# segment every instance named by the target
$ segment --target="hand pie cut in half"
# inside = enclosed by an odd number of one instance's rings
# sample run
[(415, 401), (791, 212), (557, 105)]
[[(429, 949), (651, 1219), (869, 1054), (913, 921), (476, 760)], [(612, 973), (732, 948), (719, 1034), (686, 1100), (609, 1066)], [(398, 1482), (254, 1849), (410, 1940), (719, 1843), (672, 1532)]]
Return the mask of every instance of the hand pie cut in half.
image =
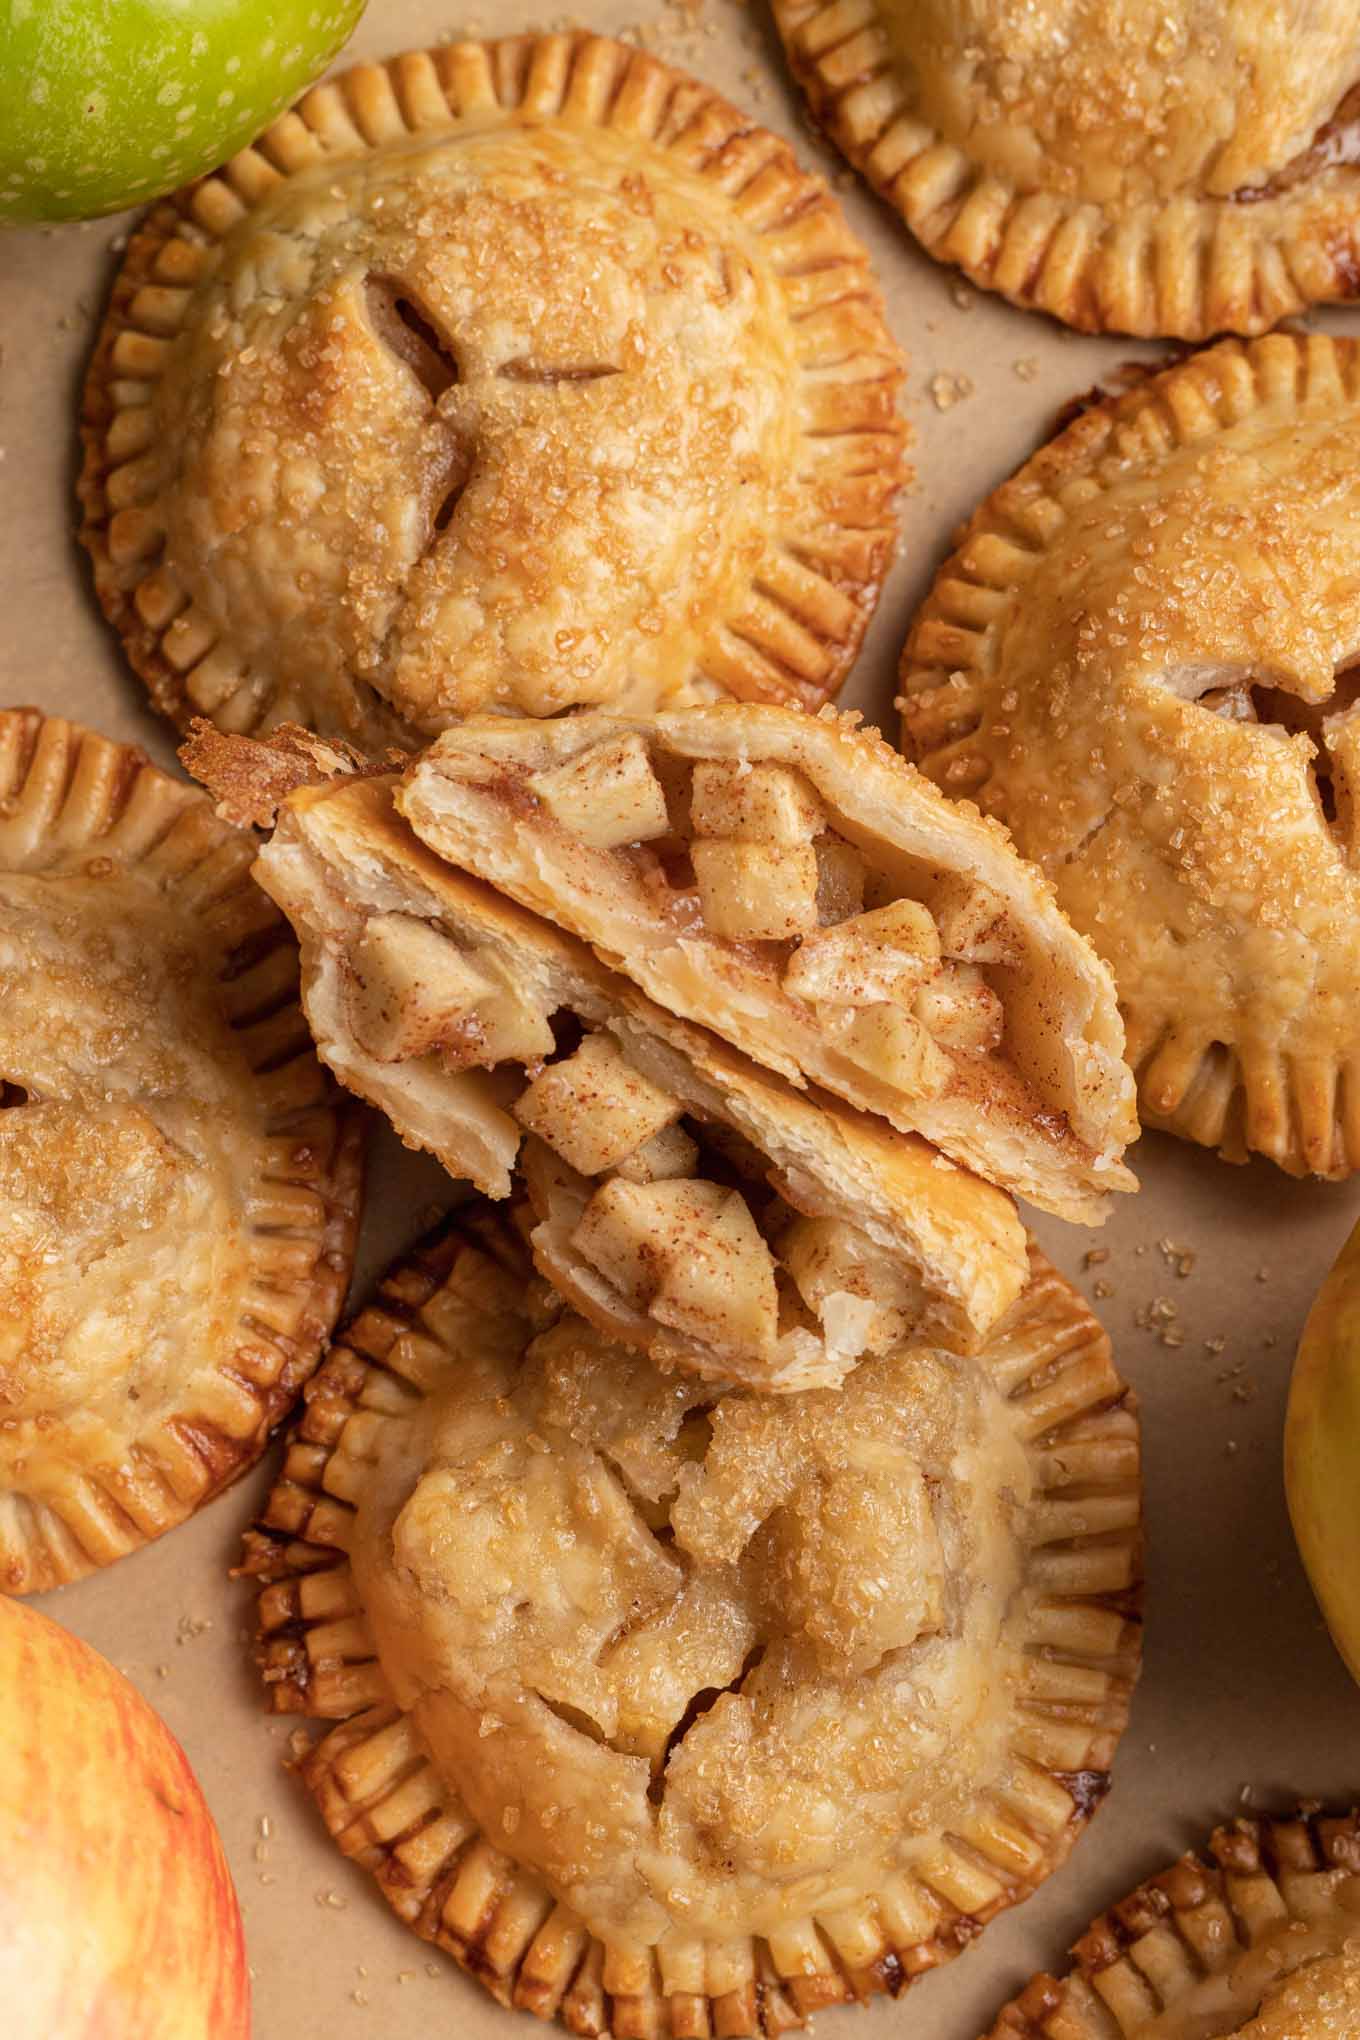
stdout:
[[(541, 1272), (604, 1332), (648, 1352), (659, 1365), (786, 1390), (837, 1380), (865, 1354), (919, 1335), (957, 1351), (976, 1348), (1025, 1283), (1025, 1235), (1009, 1199), (912, 1135), (766, 1074), (707, 1033), (656, 1007), (579, 943), (434, 857), (395, 811), (392, 776), (338, 777), (288, 796), (255, 873), (288, 917), (302, 942), (303, 1005), (322, 1058), (345, 1084), (382, 1109), (400, 1134), (494, 1197), (508, 1195), (518, 1163), (536, 1216), (531, 1247)], [(262, 779), (284, 749), (206, 733), (185, 754), (223, 789), (233, 770)]]
[(638, 707), (728, 693), (816, 704), (835, 693), (853, 661), (895, 542), (893, 498), (905, 472), (896, 394), (902, 367), (865, 254), (823, 183), (802, 169), (788, 147), (698, 82), (625, 45), (582, 33), (460, 44), (356, 69), (319, 87), (219, 172), (153, 208), (129, 245), (85, 388), (84, 534), (100, 599), (158, 706), (181, 724), (197, 711), (238, 732), (293, 720), (380, 751), (480, 709), (548, 715), (586, 701)]
[(33, 710), (0, 712), (0, 1592), (49, 1589), (109, 1562), (174, 1526), (252, 1462), (316, 1363), (347, 1290), (359, 1193), (359, 1117), (317, 1064), (298, 1003), (298, 954), (286, 924), (251, 879), (252, 838), (220, 821), (203, 795), (152, 767), (142, 753)]
[(1205, 1855), (1189, 1853), (1095, 1921), (1075, 1947), (1075, 1965), (1063, 1979), (1038, 1975), (1003, 2013), (988, 2040), (1349, 2040), (1360, 2031), (1360, 1813), (1309, 1812), (1292, 1819), (1239, 1819), (1215, 1832)]
[(445, 734), (403, 779), (396, 802), (424, 843), (580, 936), (659, 1003), (710, 1028), (796, 1084), (807, 1079), (932, 1141), (955, 1160), (1048, 1210), (1090, 1222), (1104, 1217), (1107, 1191), (1136, 1187), (1119, 1157), (1137, 1122), (1109, 974), (1055, 906), (1050, 887), (1016, 857), (1002, 830), (947, 803), (874, 733), (828, 711), (814, 717), (772, 706), (726, 704), (643, 719), (586, 714), (549, 724), (486, 718)]
[(1343, 1177), (1360, 1166), (1360, 821), (1355, 804), (1360, 741), (1360, 351), (1355, 342), (1284, 335), (1209, 349), (1086, 413), (981, 506), (924, 604), (902, 658), (906, 749), (944, 789), (973, 798), (1008, 825), (1018, 848), (1051, 876), (1061, 905), (1114, 969), (1144, 1119), (1238, 1159), (1260, 1151), (1291, 1172)]
[(1083, 329), (1202, 340), (1221, 332), (1258, 333), (1315, 303), (1354, 298), (1360, 281), (1360, 24), (1350, 0), (1312, 0), (1304, 9), (1262, 0), (1090, 0), (971, 0), (775, 0), (774, 11), (791, 63), (819, 121), (936, 259), (956, 265), (978, 285)]
[(513, 1236), (476, 1211), (391, 1279), (322, 1366), (246, 1559), (261, 1588), (259, 1656), (272, 1708), (335, 1723), (300, 1766), (331, 1831), (417, 1933), (455, 1955), (496, 1997), (590, 2034), (778, 2035), (821, 2007), (893, 1990), (953, 1955), (1062, 1860), (1102, 1795), (1138, 1665), (1139, 1496), (1137, 1420), (1104, 1336), (1075, 1293), (1035, 1253), (1029, 1286), (977, 1361), (906, 1345), (864, 1362), (841, 1387), (773, 1398), (662, 1373), (568, 1314), (545, 1328)]

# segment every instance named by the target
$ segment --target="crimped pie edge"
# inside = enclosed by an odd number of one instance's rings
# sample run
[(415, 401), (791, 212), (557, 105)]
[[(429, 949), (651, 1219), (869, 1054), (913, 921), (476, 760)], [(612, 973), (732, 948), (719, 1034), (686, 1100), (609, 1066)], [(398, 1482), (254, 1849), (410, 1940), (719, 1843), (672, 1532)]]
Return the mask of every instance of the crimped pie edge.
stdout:
[(1176, 2006), (1175, 1978), (1191, 1987), (1239, 1957), (1284, 1923), (1310, 1921), (1313, 1911), (1300, 1901), (1310, 1879), (1340, 1870), (1360, 1890), (1360, 1809), (1335, 1815), (1311, 1807), (1290, 1818), (1242, 1816), (1214, 1830), (1205, 1851), (1190, 1850), (1095, 1919), (1073, 1948), (1074, 1966), (1063, 1979), (1038, 1973), (1002, 2011), (986, 2040), (1106, 2040), (1135, 2031), (1139, 2006), (1159, 2005), (1159, 2017)]

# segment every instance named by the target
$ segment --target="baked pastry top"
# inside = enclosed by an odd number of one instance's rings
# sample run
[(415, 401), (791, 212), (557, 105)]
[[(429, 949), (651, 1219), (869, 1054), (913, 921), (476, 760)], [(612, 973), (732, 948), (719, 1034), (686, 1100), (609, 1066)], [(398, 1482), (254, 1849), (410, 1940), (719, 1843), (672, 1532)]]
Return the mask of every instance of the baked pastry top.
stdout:
[[(303, 1005), (321, 1056), (347, 1086), (383, 1109), (401, 1136), (493, 1196), (507, 1196), (518, 1163), (537, 1221), (530, 1240), (540, 1271), (605, 1333), (685, 1371), (784, 1389), (836, 1381), (864, 1354), (918, 1335), (971, 1351), (1018, 1295), (1026, 1276), (1025, 1235), (1009, 1199), (921, 1141), (821, 1094), (795, 1091), (707, 1034), (658, 1008), (579, 943), (435, 858), (395, 811), (390, 776), (336, 777), (289, 794), (256, 866), (257, 879), (290, 919), (303, 947)], [(184, 756), (216, 791), (269, 820), (271, 784), (312, 747), (284, 738), (265, 744), (200, 730)]]
[(1355, 792), (1360, 736), (1352, 662), (1360, 645), (1360, 603), (1355, 566), (1360, 540), (1360, 352), (1354, 342), (1280, 335), (1246, 346), (1226, 342), (1087, 412), (979, 509), (920, 612), (902, 659), (905, 747), (944, 789), (967, 796), (1007, 824), (1019, 849), (1050, 875), (1062, 906), (1114, 969), (1144, 1118), (1236, 1157), (1260, 1150), (1291, 1171), (1341, 1177), (1360, 1165), (1360, 1021), (1353, 996), (1360, 960)]
[(218, 820), (201, 794), (155, 770), (141, 753), (35, 711), (0, 712), (0, 1587), (18, 1593), (57, 1585), (121, 1555), (179, 1521), (253, 1460), (318, 1359), (348, 1285), (359, 1191), (358, 1125), (353, 1109), (340, 1110), (313, 1053), (297, 1000), (298, 955), (283, 920), (251, 881), (252, 840)]
[(462, 44), (359, 68), (315, 90), (222, 171), (155, 208), (131, 241), (88, 379), (83, 505), (98, 594), (158, 705), (181, 723), (196, 711), (235, 731), (295, 721), (381, 749), (486, 708), (545, 716), (586, 701), (632, 706), (731, 693), (815, 704), (835, 692), (854, 657), (894, 543), (904, 433), (894, 404), (901, 366), (864, 253), (823, 184), (800, 168), (789, 148), (697, 82), (626, 46), (581, 33)]
[(1360, 155), (1360, 21), (1346, 0), (1286, 10), (1265, 0), (1127, 0), (1116, 10), (1097, 0), (1035, 0), (1020, 9), (999, 0), (774, 0), (776, 17), (792, 64), (822, 122), (933, 255), (958, 266), (978, 284), (1083, 328), (1201, 340), (1221, 331), (1260, 332), (1311, 303), (1354, 297), (1360, 277), (1356, 160)]
[(482, 717), (444, 735), (403, 777), (396, 804), (425, 844), (585, 939), (660, 1004), (708, 1027), (796, 1084), (807, 1079), (930, 1140), (976, 1173), (1065, 1216), (1099, 1220), (1111, 1190), (1135, 1187), (1119, 1156), (1136, 1123), (1120, 1025), (1108, 973), (1054, 905), (1050, 888), (1015, 855), (1002, 830), (944, 801), (878, 735), (826, 710), (815, 717), (769, 705), (726, 704), (637, 719), (589, 713), (547, 724)]
[(772, 1399), (664, 1375), (568, 1315), (547, 1325), (514, 1249), (474, 1208), (475, 1242), (452, 1232), (395, 1277), (326, 1361), (247, 1559), (262, 1580), (260, 1658), (273, 1707), (338, 1721), (301, 1767), (339, 1844), (373, 1870), (403, 1917), (462, 1960), (495, 1994), (590, 2032), (781, 2033), (816, 2006), (892, 1988), (945, 1958), (1059, 1862), (1103, 1792), (1137, 1664), (1138, 1494), (1136, 1421), (1101, 1332), (1072, 1291), (1035, 1255), (1029, 1288), (975, 1363), (912, 1346), (865, 1361), (840, 1388)]
[(1096, 1921), (1075, 1947), (1076, 1964), (1063, 1980), (1038, 1975), (1003, 2013), (988, 2040), (1346, 2040), (1360, 2029), (1360, 1814), (1304, 1813), (1294, 1819), (1240, 1819), (1214, 1833), (1206, 1854), (1189, 1853)]

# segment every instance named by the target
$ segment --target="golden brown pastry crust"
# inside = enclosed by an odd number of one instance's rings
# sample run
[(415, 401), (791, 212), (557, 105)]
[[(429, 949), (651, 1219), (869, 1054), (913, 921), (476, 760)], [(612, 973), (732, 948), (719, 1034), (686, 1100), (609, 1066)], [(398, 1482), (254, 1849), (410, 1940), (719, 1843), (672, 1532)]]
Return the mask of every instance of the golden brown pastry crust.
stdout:
[[(1058, 911), (1047, 883), (1015, 856), (1003, 830), (942, 800), (874, 731), (828, 709), (811, 718), (770, 704), (721, 704), (639, 719), (589, 713), (547, 724), (485, 717), (446, 733), (403, 777), (396, 803), (423, 842), (586, 940), (659, 1003), (710, 1028), (796, 1084), (809, 1079), (905, 1130), (918, 1131), (966, 1167), (1049, 1210), (1090, 1222), (1105, 1217), (1109, 1192), (1137, 1187), (1119, 1157), (1137, 1122), (1112, 984), (1091, 949)], [(823, 844), (851, 852), (865, 887), (863, 918), (844, 902), (830, 910), (831, 928), (793, 919), (800, 941), (749, 939), (715, 920), (701, 858), (758, 860), (745, 902), (759, 915), (782, 886), (796, 917), (801, 857), (820, 900), (822, 877), (811, 864)], [(675, 825), (683, 838), (597, 847), (561, 802), (561, 772), (589, 772), (615, 754), (654, 764), (689, 819)], [(906, 973), (898, 989), (856, 962), (842, 983), (803, 989), (795, 974), (824, 935), (855, 940), (857, 934)], [(920, 991), (961, 983), (989, 1007), (996, 1026), (979, 1047), (963, 1043), (916, 997)], [(885, 937), (875, 899), (912, 899), (916, 925)], [(607, 813), (600, 787), (570, 791), (587, 830)], [(791, 839), (753, 847), (726, 834), (766, 828)], [(738, 789), (724, 802), (713, 790), (714, 771)], [(755, 794), (741, 795), (752, 766), (764, 775)], [(898, 943), (922, 945), (920, 960), (901, 953)]]
[(1097, 1919), (1075, 1947), (1075, 1967), (1061, 1980), (1041, 1974), (1003, 2011), (987, 2040), (1163, 2040), (1340, 2040), (1356, 2031), (1360, 2010), (1360, 1814), (1310, 1812), (1293, 1819), (1239, 1819), (1215, 1832), (1205, 1854), (1190, 1852)]
[(800, 168), (788, 147), (697, 82), (624, 45), (582, 33), (452, 45), (357, 69), (319, 86), (222, 171), (155, 207), (132, 239), (87, 378), (82, 527), (100, 600), (157, 705), (181, 725), (197, 710), (229, 730), (266, 730), (289, 718), (379, 750), (481, 708), (549, 715), (575, 703), (732, 694), (816, 704), (836, 692), (855, 655), (896, 539), (892, 500), (904, 474), (896, 391), (902, 369), (865, 256), (824, 185)]
[[(389, 1280), (318, 1374), (260, 1526), (248, 1540), (246, 1569), (261, 1579), (259, 1655), (272, 1709), (335, 1722), (301, 1768), (341, 1849), (373, 1872), (390, 1903), (418, 1933), (449, 1951), (496, 1996), (585, 2033), (775, 2035), (824, 2006), (893, 1991), (959, 1951), (995, 1913), (1024, 1896), (1062, 1858), (1102, 1794), (1137, 1663), (1137, 1425), (1104, 1336), (1069, 1287), (1036, 1256), (1031, 1286), (982, 1359), (956, 1375), (956, 1392), (1001, 1424), (1014, 1478), (1034, 1492), (1013, 1518), (1024, 1584), (1006, 1605), (1025, 1671), (986, 1689), (1011, 1726), (1011, 1756), (969, 1780), (944, 1837), (926, 1816), (911, 1842), (888, 1816), (873, 1843), (850, 1822), (871, 1867), (830, 1857), (798, 1887), (786, 1883), (809, 1839), (790, 1802), (786, 1875), (752, 1873), (754, 1837), (719, 1785), (731, 1699), (698, 1718), (716, 1762), (712, 1842), (676, 1844), (675, 1875), (698, 1895), (691, 1925), (665, 1923), (663, 1885), (643, 1894), (633, 1851), (599, 1853), (591, 1813), (610, 1829), (629, 1797), (632, 1760), (578, 1731), (562, 1685), (586, 1638), (555, 1659), (535, 1657), (540, 1684), (564, 1691), (556, 1716), (504, 1695), (484, 1712), (459, 1774), (483, 1811), (474, 1815), (446, 1769), (462, 1703), (434, 1691), (406, 1621), (412, 1603), (383, 1557), (390, 1506), (415, 1495), (398, 1534), (414, 1564), (422, 1534), (487, 1537), (488, 1586), (525, 1522), (544, 1527), (535, 1502), (465, 1518), (419, 1480), (426, 1439), (455, 1466), (462, 1448), (447, 1427), (470, 1380), (499, 1381), (538, 1324), (514, 1238), (472, 1210), (476, 1245), (453, 1229)], [(590, 1444), (609, 1411), (607, 1453), (639, 1487), (637, 1528), (618, 1517), (618, 1565), (667, 1569), (669, 1547), (640, 1528), (670, 1449), (651, 1450), (652, 1427), (699, 1395), (629, 1360), (636, 1397), (594, 1392), (623, 1358), (560, 1323), (524, 1365), (535, 1395), (552, 1375), (555, 1417), (538, 1407), (525, 1448), (547, 1452), (524, 1491), (571, 1466), (602, 1509), (580, 1552), (615, 1518), (617, 1492)], [(785, 1607), (804, 1592), (809, 1649), (852, 1651), (867, 1604), (819, 1579), (815, 1525), (801, 1554), (769, 1552), (764, 1576)], [(717, 1438), (772, 1414), (791, 1451), (826, 1427), (823, 1449), (839, 1453), (856, 1394), (878, 1394), (862, 1368), (848, 1389), (766, 1404), (738, 1393), (706, 1420)], [(680, 1535), (721, 1535), (742, 1487), (730, 1490), (698, 1437), (699, 1514), (681, 1515)], [(499, 1478), (496, 1433), (526, 1389), (497, 1404), (471, 1487)], [(867, 1428), (891, 1459), (907, 1404), (898, 1392)], [(599, 1854), (594, 1895), (572, 1880), (568, 1858)], [(739, 1621), (725, 1643), (745, 1687), (749, 1641)], [(515, 1751), (524, 1733), (547, 1740), (517, 1782)], [(919, 1350), (873, 1368), (937, 1368), (940, 1358)], [(630, 1914), (641, 1931), (593, 1930), (582, 1904), (604, 1921)], [(709, 1882), (705, 1866), (736, 1851), (741, 1873)], [(590, 1786), (553, 1791), (558, 1768), (575, 1763)], [(751, 1751), (752, 1817), (771, 1780)], [(825, 1775), (853, 1800), (852, 1769), (839, 1761)], [(553, 1374), (555, 1341), (586, 1345)], [(630, 1732), (657, 1755), (658, 1737), (637, 1717)], [(712, 1906), (733, 1911), (720, 1930), (702, 1926)], [(994, 1505), (975, 1489), (980, 1538)], [(366, 1608), (369, 1595), (384, 1638), (381, 1662)], [(819, 1910), (816, 1892), (836, 1888), (835, 1910)], [(942, 1425), (950, 1394), (927, 1399)], [(702, 1575), (721, 1603), (721, 1572)], [(768, 1465), (772, 1483), (797, 1469)]]
[(78, 1577), (166, 1531), (250, 1465), (316, 1365), (348, 1285), (361, 1183), (358, 1114), (337, 1098), (315, 1059), (297, 1001), (298, 958), (284, 922), (250, 879), (254, 841), (218, 820), (202, 795), (155, 769), (141, 752), (30, 709), (0, 712), (0, 1337), (0, 1592), (34, 1592)]
[[(1216, 1148), (1233, 1160), (1258, 1150), (1291, 1172), (1343, 1177), (1360, 1165), (1360, 1026), (1354, 996), (1360, 952), (1354, 787), (1360, 737), (1349, 680), (1328, 695), (1360, 645), (1355, 563), (1360, 547), (1360, 353), (1354, 341), (1279, 335), (1246, 346), (1224, 342), (1085, 414), (979, 508), (919, 614), (902, 658), (905, 748), (945, 790), (969, 796), (1009, 826), (1018, 848), (1051, 876), (1059, 901), (1115, 971), (1144, 1121)], [(1323, 808), (1317, 772), (1327, 776), (1336, 817)]]
[[(1026, 1278), (1025, 1235), (1009, 1199), (923, 1142), (819, 1093), (801, 1093), (647, 1000), (579, 943), (432, 856), (394, 809), (392, 776), (331, 779), (288, 794), (255, 870), (260, 883), (290, 919), (302, 945), (302, 1003), (320, 1055), (344, 1084), (384, 1111), (405, 1142), (433, 1151), (450, 1171), (497, 1198), (510, 1194), (516, 1161), (524, 1168), (539, 1222), (531, 1238), (540, 1270), (608, 1335), (642, 1347), (660, 1364), (778, 1389), (838, 1380), (860, 1353), (911, 1332), (957, 1351), (973, 1350), (1017, 1296)], [(552, 1026), (539, 1056), (560, 1073), (577, 1032), (611, 1042), (646, 1083), (662, 1087), (702, 1148), (696, 1160), (661, 1172), (739, 1187), (774, 1255), (779, 1291), (776, 1343), (666, 1322), (627, 1300), (608, 1278), (609, 1256), (591, 1262), (577, 1244), (581, 1207), (649, 1127), (620, 1141), (619, 1151), (555, 1160), (540, 1138), (531, 1169), (522, 1137), (554, 1128), (524, 1109), (524, 1049), (502, 1054), (488, 1033), (466, 1066), (438, 1045), (365, 1043), (353, 1001), (369, 967), (373, 932), (428, 935), (414, 976), (382, 993), (384, 1028), (446, 998), (462, 958), (515, 987), (521, 1010)], [(275, 793), (298, 761), (292, 746), (217, 737), (185, 745), (186, 758), (237, 807), (272, 819)], [(805, 1255), (817, 1255), (817, 1240), (793, 1215), (820, 1222), (833, 1263), (794, 1280), (790, 1221)], [(597, 1134), (599, 1095), (583, 1107), (587, 1134)]]
[(1225, 331), (1254, 335), (1315, 303), (1353, 298), (1360, 287), (1360, 231), (1357, 226), (1360, 35), (1347, 0), (1325, 0), (1301, 15), (1260, 0), (1216, 0), (1193, 7), (1135, 0), (1114, 12), (1100, 0), (1040, 0), (1019, 10), (1001, 0), (926, 0), (775, 0), (774, 12), (792, 66), (818, 119), (934, 257), (957, 266), (977, 284), (1081, 329), (1203, 340)]

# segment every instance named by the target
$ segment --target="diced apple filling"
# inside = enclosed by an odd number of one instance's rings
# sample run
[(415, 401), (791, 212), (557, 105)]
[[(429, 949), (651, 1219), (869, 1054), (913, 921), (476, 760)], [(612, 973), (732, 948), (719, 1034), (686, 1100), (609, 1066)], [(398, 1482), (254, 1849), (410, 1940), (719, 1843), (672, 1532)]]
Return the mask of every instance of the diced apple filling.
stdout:
[(497, 990), (471, 1015), (465, 1037), (440, 1044), (439, 1058), (450, 1071), (476, 1065), (491, 1069), (507, 1061), (533, 1065), (554, 1054), (556, 1044), (548, 1016), (522, 994), (503, 972), (487, 960), (485, 966), (497, 983)]
[(709, 933), (733, 940), (782, 940), (817, 928), (818, 867), (812, 843), (768, 844), (736, 840), (696, 839), (690, 851), (704, 920)]
[(360, 1047), (379, 1062), (390, 1063), (413, 1059), (448, 1041), (481, 1003), (494, 995), (497, 987), (449, 938), (421, 918), (399, 913), (373, 915), (348, 954), (344, 998), (349, 1027)]
[(863, 910), (866, 873), (863, 859), (854, 847), (840, 838), (828, 833), (817, 840), (815, 847), (818, 868), (817, 919), (823, 927), (842, 922)]
[(945, 877), (932, 897), (931, 906), (944, 955), (977, 964), (1020, 964), (1023, 960), (1023, 947), (1001, 896), (989, 888), (958, 873)]
[(902, 899), (806, 936), (786, 966), (783, 983), (791, 995), (813, 1002), (847, 1006), (869, 1006), (882, 1001), (909, 997), (935, 971), (940, 959), (940, 940), (931, 913), (917, 902)]
[(923, 1025), (897, 1005), (882, 1003), (844, 1012), (842, 1038), (845, 1047), (862, 1065), (896, 1089), (925, 1097), (936, 1096), (946, 1088), (952, 1074), (951, 1064)]
[(615, 1166), (615, 1173), (626, 1180), (637, 1183), (693, 1176), (699, 1161), (699, 1146), (679, 1124), (673, 1124), (663, 1128)]
[(514, 1106), (515, 1116), (528, 1131), (535, 1133), (580, 1173), (589, 1176), (620, 1164), (678, 1119), (682, 1110), (679, 1101), (632, 1068), (612, 1036), (602, 1032), (587, 1036), (575, 1053), (545, 1068), (527, 1087)]
[(591, 847), (606, 850), (665, 836), (670, 826), (664, 790), (651, 765), (647, 746), (640, 733), (628, 732), (598, 743), (567, 763), (540, 772), (529, 779), (530, 788), (555, 820)]
[(820, 1323), (829, 1346), (853, 1357), (907, 1336), (920, 1317), (921, 1297), (919, 1286), (904, 1266), (845, 1221), (830, 1217), (799, 1216), (790, 1224), (778, 1241), (779, 1258), (803, 1299)]
[(951, 1048), (988, 1053), (1001, 1044), (1004, 1028), (1004, 1010), (1000, 998), (986, 983), (977, 965), (948, 962), (916, 995), (913, 1011), (935, 1040)]
[(572, 1236), (573, 1247), (636, 1309), (646, 1312), (657, 1322), (708, 1345), (768, 1353), (773, 1349), (777, 1328), (777, 1296), (774, 1261), (740, 1193), (704, 1181), (676, 1180), (637, 1184), (615, 1176), (596, 1191)]
[(755, 843), (789, 845), (808, 843), (826, 826), (826, 814), (802, 774), (780, 766), (729, 760), (700, 760), (694, 767), (690, 808), (693, 831), (701, 837), (737, 839)]

